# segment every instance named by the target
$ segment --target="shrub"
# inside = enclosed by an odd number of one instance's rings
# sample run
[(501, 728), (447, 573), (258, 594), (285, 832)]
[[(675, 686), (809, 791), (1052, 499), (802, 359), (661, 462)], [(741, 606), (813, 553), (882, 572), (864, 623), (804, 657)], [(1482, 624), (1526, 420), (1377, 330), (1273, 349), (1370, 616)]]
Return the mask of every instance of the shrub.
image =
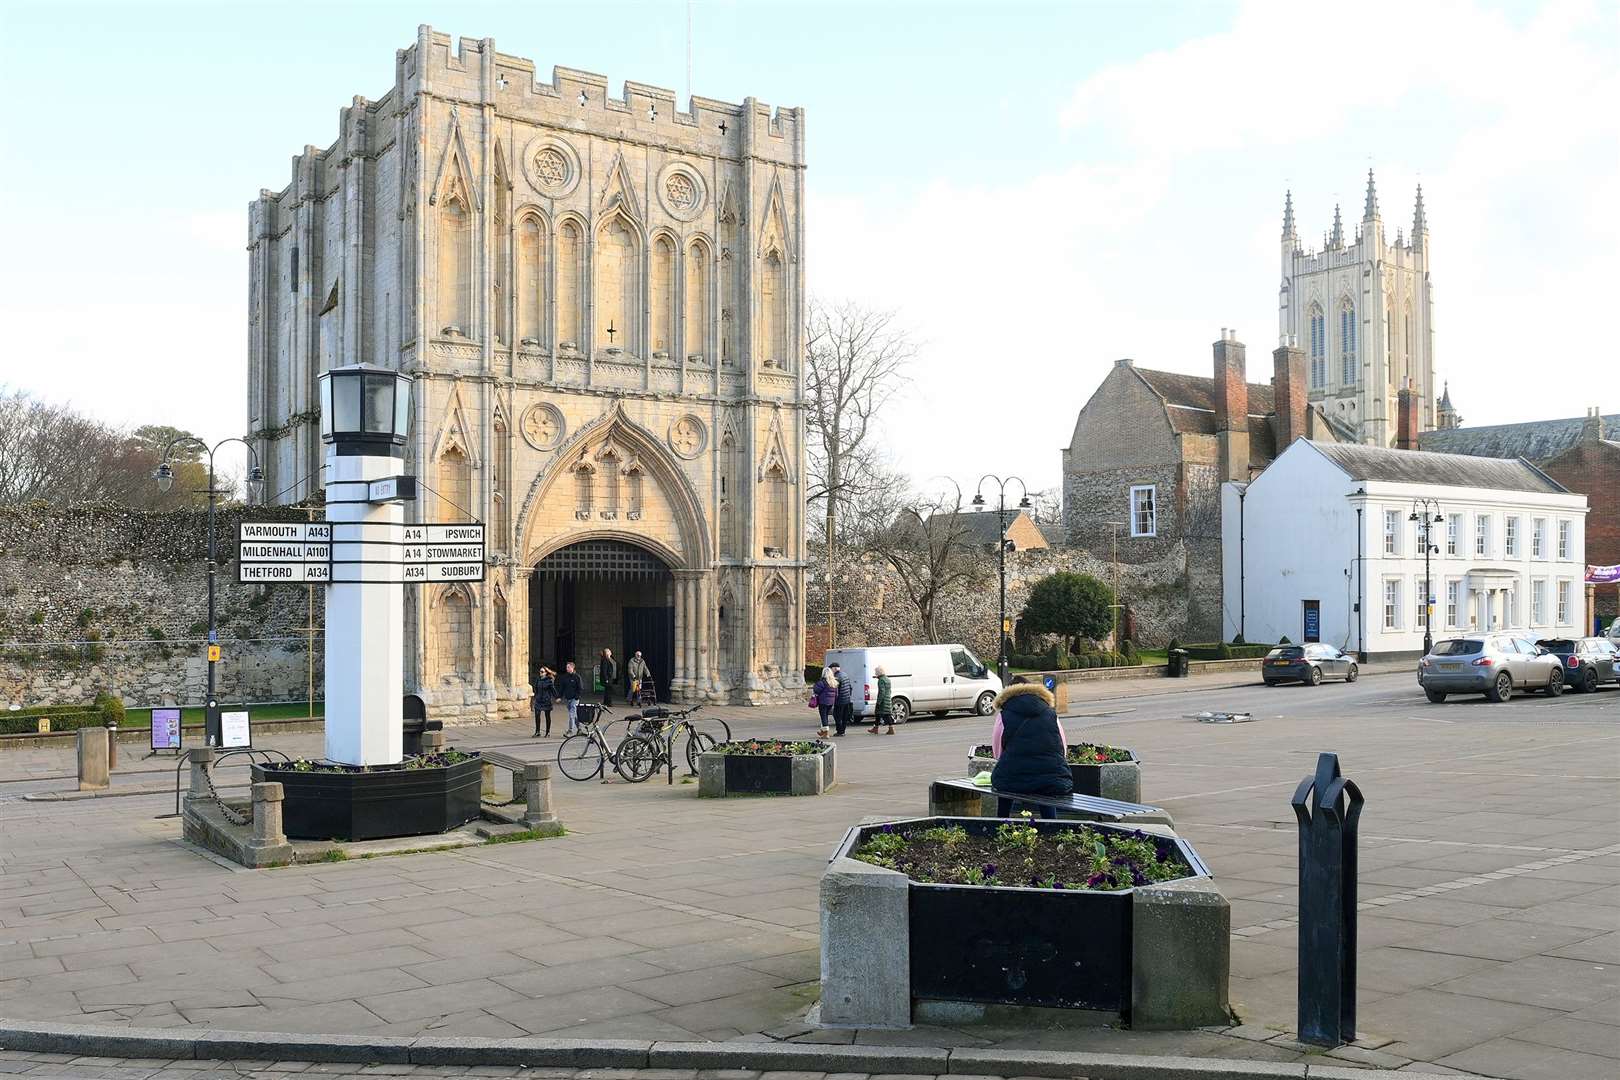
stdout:
[(1122, 654), (1124, 658), (1125, 663), (1129, 665), (1137, 665), (1140, 661), (1140, 656), (1134, 643), (1128, 639), (1123, 642)]
[(104, 690), (96, 696), (95, 707), (105, 725), (111, 725), (123, 726), (125, 719), (125, 708), (120, 698)]
[(1031, 632), (1057, 634), (1069, 639), (1094, 638), (1108, 633), (1112, 626), (1114, 597), (1112, 591), (1100, 581), (1087, 575), (1068, 572), (1057, 572), (1037, 581), (1031, 590), (1023, 612), (1023, 622)]
[(1229, 660), (1233, 658), (1231, 647), (1225, 642), (1221, 642), (1217, 648), (1217, 659), (1222, 660)]
[(43, 611), (37, 610), (30, 613), (28, 619), (31, 624), (36, 626), (41, 625), (45, 622), (45, 616)]
[(79, 612), (76, 618), (78, 626), (82, 628), (87, 628), (95, 621), (95, 613), (93, 609), (86, 607)]

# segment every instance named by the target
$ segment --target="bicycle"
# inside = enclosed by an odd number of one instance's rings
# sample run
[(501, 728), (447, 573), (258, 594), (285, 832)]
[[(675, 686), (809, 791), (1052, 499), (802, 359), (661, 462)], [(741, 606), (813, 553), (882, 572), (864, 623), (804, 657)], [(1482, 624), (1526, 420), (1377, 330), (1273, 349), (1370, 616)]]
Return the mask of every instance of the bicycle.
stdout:
[[(564, 739), (558, 750), (557, 760), (560, 771), (570, 780), (583, 781), (604, 775), (606, 765), (611, 764), (615, 772), (628, 782), (639, 783), (649, 778), (657, 770), (660, 751), (654, 742), (636, 734), (627, 735), (616, 747), (610, 749), (600, 730), (598, 719), (600, 713), (612, 713), (608, 707), (592, 705), (590, 714), (579, 718), (580, 730)], [(587, 706), (583, 704), (579, 707), (583, 713)]]
[(659, 755), (654, 764), (654, 771), (669, 764), (673, 756), (673, 742), (684, 729), (687, 738), (685, 756), (690, 774), (697, 775), (697, 757), (722, 741), (731, 741), (730, 727), (721, 717), (712, 718), (723, 728), (724, 740), (718, 740), (712, 735), (697, 728), (689, 718), (703, 708), (702, 704), (695, 704), (683, 710), (673, 710), (655, 706), (644, 710), (639, 718), (633, 715), (629, 719), (631, 723), (626, 739), (637, 738), (652, 741)]

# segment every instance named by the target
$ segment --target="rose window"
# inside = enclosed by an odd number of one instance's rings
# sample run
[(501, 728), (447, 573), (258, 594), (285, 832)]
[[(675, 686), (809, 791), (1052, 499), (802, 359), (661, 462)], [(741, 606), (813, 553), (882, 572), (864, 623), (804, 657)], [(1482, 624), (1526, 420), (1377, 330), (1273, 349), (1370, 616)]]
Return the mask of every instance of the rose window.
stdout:
[(689, 210), (696, 206), (698, 199), (698, 194), (696, 186), (690, 177), (678, 172), (670, 175), (666, 182), (666, 190), (671, 206), (678, 210)]
[(560, 186), (566, 181), (569, 169), (567, 161), (563, 154), (554, 148), (546, 147), (537, 152), (534, 159), (535, 174), (542, 183), (552, 186)]

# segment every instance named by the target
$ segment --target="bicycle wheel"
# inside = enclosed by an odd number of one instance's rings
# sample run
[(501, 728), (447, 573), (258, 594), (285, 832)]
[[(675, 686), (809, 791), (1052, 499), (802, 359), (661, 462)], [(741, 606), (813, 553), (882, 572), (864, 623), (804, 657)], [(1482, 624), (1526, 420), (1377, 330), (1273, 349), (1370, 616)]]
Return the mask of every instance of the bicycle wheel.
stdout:
[(564, 739), (558, 750), (558, 766), (562, 773), (571, 780), (585, 781), (602, 774), (604, 767), (604, 755), (601, 745), (589, 734), (577, 733)]
[(628, 782), (637, 783), (644, 781), (652, 776), (657, 766), (658, 753), (653, 743), (648, 739), (638, 736), (633, 736), (624, 740), (616, 751), (614, 765), (616, 772)]
[(698, 771), (698, 756), (714, 747), (716, 743), (714, 737), (694, 729), (689, 729), (686, 747), (686, 760), (688, 769), (692, 775), (696, 775)]

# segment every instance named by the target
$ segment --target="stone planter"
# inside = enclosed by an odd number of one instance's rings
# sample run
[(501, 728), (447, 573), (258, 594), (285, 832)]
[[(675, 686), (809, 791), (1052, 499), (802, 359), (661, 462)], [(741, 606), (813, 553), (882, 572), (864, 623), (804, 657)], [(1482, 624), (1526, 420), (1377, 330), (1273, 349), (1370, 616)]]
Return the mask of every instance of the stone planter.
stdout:
[[(1096, 796), (1128, 802), (1141, 802), (1140, 761), (1131, 750), (1129, 761), (1091, 764), (1069, 763), (1075, 794)], [(988, 747), (983, 744), (969, 746), (967, 767), (969, 776), (993, 769), (996, 760), (988, 755)]]
[(823, 748), (814, 753), (750, 754), (726, 754), (711, 750), (698, 756), (699, 797), (720, 797), (744, 795), (821, 795), (835, 783), (835, 751), (832, 744), (819, 741), (815, 745)]
[[(907, 1028), (917, 999), (1117, 1011), (1134, 1028), (1173, 1029), (1230, 1023), (1228, 999), (1230, 908), (1192, 847), (1165, 827), (1145, 828), (1162, 853), (1175, 847), (1193, 870), (1192, 876), (1112, 892), (1021, 887), (926, 884), (849, 856), (882, 822), (851, 828), (821, 879), (821, 1023), (838, 1026)], [(954, 824), (981, 835), (1000, 823), (972, 818), (922, 818), (886, 823), (892, 825)], [(1039, 821), (1032, 824), (1043, 833), (1085, 827), (1080, 823)], [(1131, 833), (1131, 827), (1092, 824), (1091, 829)]]
[(442, 766), (418, 768), (377, 768), (372, 771), (305, 771), (257, 764), (253, 765), (253, 781), (281, 783), (284, 793), (284, 832), (290, 838), (356, 840), (439, 834), (479, 818), (482, 762), (476, 751), (465, 760)]

